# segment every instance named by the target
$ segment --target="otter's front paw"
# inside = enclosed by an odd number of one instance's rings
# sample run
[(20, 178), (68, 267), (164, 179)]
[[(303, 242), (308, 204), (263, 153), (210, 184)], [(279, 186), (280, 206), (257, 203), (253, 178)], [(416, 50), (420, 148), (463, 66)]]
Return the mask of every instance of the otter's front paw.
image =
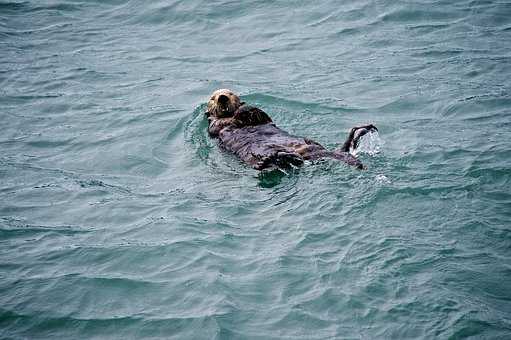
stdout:
[(263, 111), (255, 107), (244, 105), (237, 110), (234, 115), (233, 118), (237, 126), (241, 127), (244, 126), (252, 126), (264, 124), (272, 122), (271, 118)]
[(263, 157), (260, 161), (256, 163), (254, 167), (256, 170), (260, 170), (273, 167), (284, 168), (297, 167), (303, 165), (304, 161), (303, 157), (296, 153), (284, 151), (279, 151), (272, 155)]

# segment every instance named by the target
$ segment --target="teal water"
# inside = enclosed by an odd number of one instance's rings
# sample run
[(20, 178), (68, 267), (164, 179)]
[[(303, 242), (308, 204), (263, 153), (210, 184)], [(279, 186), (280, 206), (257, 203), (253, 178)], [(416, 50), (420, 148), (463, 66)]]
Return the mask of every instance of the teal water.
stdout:
[[(154, 338), (199, 339), (433, 339), (506, 339), (511, 337), (511, 6), (508, 1), (241, 1), (99, 1), (71, 0), (0, 2), (0, 339)], [(338, 163), (320, 162), (286, 174), (259, 174), (220, 149), (206, 134), (205, 103), (213, 89), (228, 87), (241, 94), (244, 100), (262, 108), (283, 128), (335, 148), (351, 126), (371, 122), (380, 127), (381, 153), (359, 155), (369, 169), (361, 172)]]

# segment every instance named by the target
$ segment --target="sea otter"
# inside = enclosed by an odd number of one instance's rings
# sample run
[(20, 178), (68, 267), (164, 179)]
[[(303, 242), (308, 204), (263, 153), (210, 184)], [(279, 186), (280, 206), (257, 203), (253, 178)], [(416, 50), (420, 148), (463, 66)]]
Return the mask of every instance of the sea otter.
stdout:
[(353, 155), (348, 152), (357, 147), (361, 137), (371, 131), (378, 131), (373, 124), (355, 127), (351, 129), (346, 140), (340, 149), (332, 151), (328, 150), (320, 144), (310, 139), (293, 135), (277, 127), (266, 113), (260, 109), (243, 103), (235, 93), (227, 89), (219, 89), (212, 94), (208, 102), (206, 115), (209, 121), (208, 132), (211, 137), (218, 138), (221, 147), (233, 153), (257, 170), (280, 168), (287, 168), (301, 165), (307, 160), (315, 160), (325, 158), (330, 158), (342, 161), (363, 170), (365, 166)]

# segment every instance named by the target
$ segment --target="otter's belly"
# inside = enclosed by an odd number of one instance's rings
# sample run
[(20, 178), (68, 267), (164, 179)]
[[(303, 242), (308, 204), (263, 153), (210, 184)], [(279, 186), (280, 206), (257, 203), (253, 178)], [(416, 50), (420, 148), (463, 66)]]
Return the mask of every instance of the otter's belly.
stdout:
[(312, 154), (316, 151), (321, 151), (325, 149), (317, 143), (302, 137), (291, 135), (287, 132), (277, 127), (272, 123), (240, 128), (226, 128), (221, 131), (219, 135), (219, 139), (222, 147), (235, 154), (246, 162), (253, 165), (258, 164), (261, 160), (269, 158), (274, 158), (282, 154), (294, 154), (305, 159), (310, 159)]

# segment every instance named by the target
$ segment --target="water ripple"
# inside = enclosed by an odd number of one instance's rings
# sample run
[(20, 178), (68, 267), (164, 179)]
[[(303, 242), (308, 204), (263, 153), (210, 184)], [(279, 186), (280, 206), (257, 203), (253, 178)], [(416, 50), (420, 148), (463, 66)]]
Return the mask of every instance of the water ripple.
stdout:
[[(395, 338), (508, 338), (511, 333), (510, 249), (509, 112), (510, 5), (500, 1), (333, 2), (216, 1), (32, 1), (0, 1), (0, 110), (2, 114), (0, 148), (0, 338), (258, 338), (262, 339)], [(212, 90), (227, 87), (241, 93), (242, 99), (267, 111), (278, 125), (292, 133), (313, 138), (329, 148), (338, 147), (352, 126), (371, 122), (378, 126), (383, 143), (380, 154), (358, 154), (368, 169), (362, 172), (332, 161), (312, 162), (295, 171), (259, 173), (224, 151), (206, 134), (205, 103)]]

